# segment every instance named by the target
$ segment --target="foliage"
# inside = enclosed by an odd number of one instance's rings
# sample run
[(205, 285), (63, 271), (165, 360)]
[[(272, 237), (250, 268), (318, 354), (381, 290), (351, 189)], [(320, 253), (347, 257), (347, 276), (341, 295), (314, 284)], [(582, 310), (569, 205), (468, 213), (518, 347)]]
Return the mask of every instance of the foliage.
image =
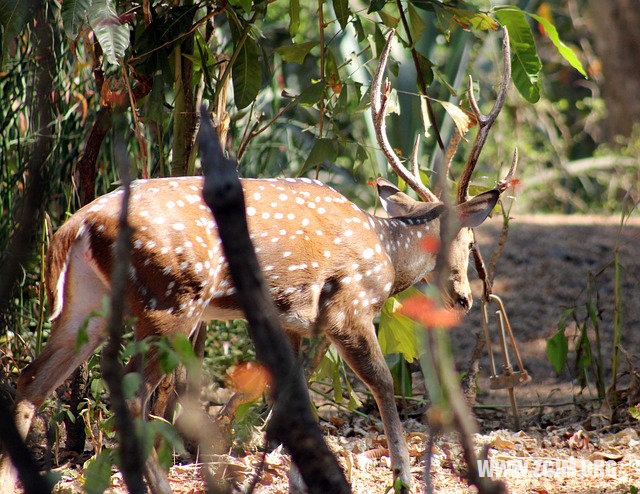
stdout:
[[(391, 143), (407, 156), (415, 133), (425, 133), (421, 168), (426, 183), (430, 175), (429, 156), (435, 156), (434, 123), (423, 125), (418, 70), (428, 86), (428, 94), (442, 103), (435, 104), (436, 122), (445, 136), (451, 129), (450, 111), (467, 105), (466, 91), (459, 86), (465, 72), (473, 73), (481, 88), (491, 86), (502, 24), (511, 32), (516, 90), (529, 101), (542, 100), (535, 108), (513, 94), (505, 123), (497, 122), (497, 142), (489, 145), (487, 162), (500, 163), (512, 140), (523, 140), (525, 151), (549, 164), (557, 159), (547, 140), (532, 133), (515, 135), (514, 114), (525, 111), (525, 122), (537, 122), (538, 112), (553, 116), (574, 104), (548, 87), (529, 17), (543, 24), (556, 54), (584, 74), (575, 52), (559, 38), (571, 29), (555, 29), (550, 20), (510, 7), (484, 10), (475, 3), (412, 0), (406, 4), (374, 0), (365, 11), (344, 0), (317, 3), (238, 0), (229, 2), (64, 0), (44, 3), (51, 19), (55, 19), (51, 55), (56, 64), (54, 108), (56, 137), (47, 169), (48, 202), (44, 206), (48, 219), (13, 300), (9, 312), (2, 314), (0, 340), (7, 348), (1, 362), (5, 375), (15, 376), (51, 329), (45, 316), (40, 255), (46, 247), (49, 233), (81, 206), (79, 185), (83, 178), (77, 166), (93, 126), (105, 107), (124, 116), (131, 132), (127, 146), (135, 160), (133, 174), (144, 177), (197, 172), (198, 167), (187, 130), (195, 127), (194, 110), (202, 102), (215, 114), (232, 151), (240, 156), (240, 171), (245, 177), (312, 174), (335, 186), (364, 208), (374, 204), (374, 191), (360, 186), (370, 177), (388, 174), (365, 114), (369, 104), (369, 82), (387, 30), (397, 28), (400, 41), (391, 64), (396, 114), (389, 117)], [(2, 136), (0, 144), (0, 251), (4, 251), (15, 221), (17, 200), (26, 183), (26, 162), (38, 127), (30, 95), (37, 60), (30, 39), (35, 13), (29, 9), (30, 2), (7, 0), (0, 2), (0, 23), (2, 27), (2, 73), (0, 80)], [(241, 324), (225, 323), (208, 332), (205, 359), (207, 372), (222, 383), (227, 367), (254, 358)], [(386, 353), (401, 353), (408, 361), (419, 356), (414, 324), (387, 307), (380, 320), (380, 342)], [(108, 131), (93, 170), (96, 195), (112, 190), (118, 180), (112, 158), (112, 134)], [(85, 405), (107, 431), (108, 412), (96, 359), (91, 363), (91, 402)], [(154, 342), (166, 372), (191, 359), (183, 342)], [(337, 400), (342, 394), (343, 365), (333, 354), (333, 366), (322, 370), (333, 381)], [(110, 454), (100, 453), (88, 474), (100, 488)], [(585, 99), (581, 117), (574, 118), (577, 127), (598, 102)], [(398, 5), (407, 12), (410, 35), (404, 30)], [(127, 378), (128, 393), (133, 393), (140, 381), (132, 375)], [(410, 63), (409, 48), (416, 48), (417, 67)], [(129, 349), (128, 356), (146, 350), (145, 344)], [(351, 407), (358, 406), (347, 379)], [(141, 87), (149, 90), (137, 100), (134, 96)], [(178, 155), (186, 157), (187, 164), (177, 162)], [(396, 376), (407, 370), (403, 361)], [(495, 168), (483, 170), (492, 178)], [(473, 52), (471, 64), (464, 53)]]

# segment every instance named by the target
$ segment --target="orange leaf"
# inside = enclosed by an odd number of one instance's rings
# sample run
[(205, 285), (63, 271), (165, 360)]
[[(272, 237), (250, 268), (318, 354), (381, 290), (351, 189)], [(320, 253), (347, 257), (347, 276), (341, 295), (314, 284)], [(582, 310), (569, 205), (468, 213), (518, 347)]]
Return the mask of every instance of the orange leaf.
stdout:
[(234, 367), (229, 371), (230, 385), (238, 392), (246, 396), (246, 401), (252, 401), (258, 397), (264, 392), (266, 387), (270, 384), (271, 376), (265, 367), (259, 364), (251, 362), (239, 365)]
[(434, 254), (438, 252), (440, 245), (440, 241), (438, 237), (431, 235), (429, 235), (422, 240), (421, 245), (422, 249), (429, 253)]
[(428, 328), (449, 328), (458, 324), (462, 318), (462, 314), (460, 311), (438, 307), (432, 299), (422, 295), (415, 295), (405, 299), (402, 303), (402, 307), (399, 312)]

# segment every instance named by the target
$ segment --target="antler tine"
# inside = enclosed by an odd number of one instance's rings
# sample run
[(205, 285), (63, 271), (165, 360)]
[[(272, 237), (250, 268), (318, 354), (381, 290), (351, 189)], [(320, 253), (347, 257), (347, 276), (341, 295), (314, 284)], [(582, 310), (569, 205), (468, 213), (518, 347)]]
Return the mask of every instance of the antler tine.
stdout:
[(519, 158), (517, 146), (514, 150), (511, 166), (507, 174), (503, 179), (498, 182), (497, 187), (500, 192), (502, 192), (507, 189), (510, 185), (512, 181), (517, 168)]
[(482, 114), (477, 103), (473, 90), (473, 79), (469, 75), (469, 101), (473, 112), (477, 119), (479, 128), (470, 153), (458, 183), (457, 199), (460, 204), (468, 198), (468, 192), (469, 182), (487, 137), (492, 126), (503, 107), (506, 99), (509, 83), (511, 79), (511, 55), (508, 30), (504, 26), (503, 50), (503, 73), (499, 91), (492, 109), (488, 115)]
[[(460, 142), (462, 138), (462, 134), (460, 132), (457, 127), (455, 127), (444, 154), (442, 163), (443, 163), (441, 172), (442, 174), (442, 180), (439, 182), (442, 187), (446, 187), (446, 182), (450, 175), (450, 168), (454, 157), (457, 151)], [(436, 193), (441, 196), (442, 191), (439, 187)]]
[(388, 36), (385, 46), (380, 55), (378, 65), (371, 86), (371, 113), (377, 141), (389, 163), (398, 176), (404, 180), (417, 194), (422, 200), (430, 202), (437, 202), (438, 198), (421, 182), (417, 168), (417, 159), (415, 165), (412, 163), (413, 171), (409, 171), (404, 165), (393, 149), (389, 142), (386, 132), (385, 115), (386, 108), (388, 101), (387, 97), (390, 87), (390, 83), (386, 79), (384, 90), (382, 90), (382, 84), (387, 63), (390, 54), (391, 44), (396, 30), (392, 30)]

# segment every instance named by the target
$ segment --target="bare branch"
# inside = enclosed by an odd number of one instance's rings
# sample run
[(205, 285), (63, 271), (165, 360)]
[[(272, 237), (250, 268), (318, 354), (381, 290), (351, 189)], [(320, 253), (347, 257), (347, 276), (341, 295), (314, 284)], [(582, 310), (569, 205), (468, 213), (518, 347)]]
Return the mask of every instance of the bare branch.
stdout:
[(506, 99), (509, 83), (511, 79), (511, 50), (510, 52), (508, 29), (504, 26), (503, 50), (503, 73), (499, 91), (492, 109), (488, 115), (482, 114), (480, 110), (473, 91), (473, 79), (469, 75), (469, 100), (471, 108), (477, 119), (479, 128), (470, 153), (458, 183), (457, 198), (458, 203), (464, 202), (468, 197), (468, 189), (470, 180), (485, 142), (492, 126), (503, 107)]
[(390, 89), (390, 83), (385, 79), (384, 90), (381, 89), (385, 70), (388, 59), (395, 30), (392, 30), (387, 39), (384, 49), (380, 55), (378, 65), (371, 86), (371, 113), (377, 140), (384, 154), (392, 168), (400, 178), (404, 180), (418, 195), (422, 200), (430, 202), (438, 202), (437, 196), (426, 187), (421, 181), (418, 175), (414, 174), (406, 168), (391, 146), (386, 133), (385, 114), (386, 108), (388, 101), (387, 96)]

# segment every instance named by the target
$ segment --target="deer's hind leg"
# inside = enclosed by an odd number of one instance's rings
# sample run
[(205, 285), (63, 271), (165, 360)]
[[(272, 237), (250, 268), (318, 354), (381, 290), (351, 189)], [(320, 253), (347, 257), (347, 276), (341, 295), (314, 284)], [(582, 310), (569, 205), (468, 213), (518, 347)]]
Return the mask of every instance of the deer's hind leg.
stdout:
[[(109, 295), (108, 289), (93, 267), (86, 260), (83, 242), (72, 245), (61, 295), (64, 299), (61, 310), (54, 321), (48, 342), (37, 358), (22, 371), (18, 380), (14, 416), (16, 426), (22, 437), (26, 437), (37, 409), (54, 390), (65, 381), (74, 370), (92, 354), (104, 338), (105, 319), (99, 314), (103, 298)], [(0, 492), (12, 492), (15, 481), (15, 472), (11, 466), (7, 457), (3, 455), (0, 467)], [(78, 346), (80, 331), (86, 331), (87, 342)]]

